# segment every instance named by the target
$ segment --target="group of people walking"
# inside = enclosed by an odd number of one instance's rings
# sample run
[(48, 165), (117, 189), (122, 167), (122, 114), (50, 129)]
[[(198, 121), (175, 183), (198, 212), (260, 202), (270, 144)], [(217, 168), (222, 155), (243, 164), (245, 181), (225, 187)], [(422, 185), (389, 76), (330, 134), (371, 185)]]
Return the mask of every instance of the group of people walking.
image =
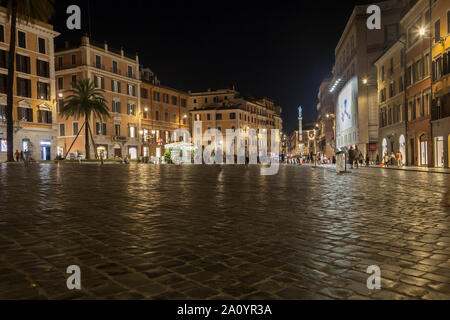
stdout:
[(398, 167), (402, 167), (403, 165), (403, 156), (401, 152), (399, 150), (395, 155), (393, 151), (392, 151), (390, 155), (386, 151), (383, 157), (383, 163), (385, 167), (397, 165)]
[(362, 166), (364, 163), (365, 161), (366, 166), (369, 166), (370, 162), (370, 160), (369, 155), (366, 155), (365, 159), (363, 153), (359, 150), (357, 146), (356, 145), (354, 149), (352, 145), (349, 150), (348, 153), (349, 157), (349, 161), (352, 169), (355, 164), (356, 168), (358, 168), (360, 164)]

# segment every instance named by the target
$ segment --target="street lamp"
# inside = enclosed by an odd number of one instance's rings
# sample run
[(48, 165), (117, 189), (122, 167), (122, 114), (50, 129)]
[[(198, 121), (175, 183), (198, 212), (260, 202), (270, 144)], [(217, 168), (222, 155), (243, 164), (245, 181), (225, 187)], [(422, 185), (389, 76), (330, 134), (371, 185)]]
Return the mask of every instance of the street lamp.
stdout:
[(366, 78), (365, 77), (362, 81), (364, 85), (365, 83), (365, 86), (368, 82), (368, 79)]

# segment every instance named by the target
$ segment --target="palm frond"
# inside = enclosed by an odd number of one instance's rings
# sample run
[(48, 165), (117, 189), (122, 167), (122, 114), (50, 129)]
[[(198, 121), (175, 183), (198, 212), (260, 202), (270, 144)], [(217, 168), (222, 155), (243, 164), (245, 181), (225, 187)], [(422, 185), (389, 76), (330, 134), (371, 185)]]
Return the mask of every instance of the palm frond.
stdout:
[(40, 21), (47, 22), (51, 18), (54, 13), (54, 9), (53, 5), (56, 0), (2, 0), (0, 3), (7, 8), (7, 15), (8, 19), (10, 18), (15, 4), (17, 7), (17, 17), (18, 21), (26, 24), (30, 22)]
[(110, 117), (109, 111), (105, 97), (103, 95), (104, 90), (97, 89), (92, 81), (88, 79), (82, 79), (72, 84), (71, 94), (66, 98), (63, 106), (59, 113), (66, 118), (73, 117), (77, 119), (84, 117), (88, 119), (92, 113), (98, 118), (103, 119)]

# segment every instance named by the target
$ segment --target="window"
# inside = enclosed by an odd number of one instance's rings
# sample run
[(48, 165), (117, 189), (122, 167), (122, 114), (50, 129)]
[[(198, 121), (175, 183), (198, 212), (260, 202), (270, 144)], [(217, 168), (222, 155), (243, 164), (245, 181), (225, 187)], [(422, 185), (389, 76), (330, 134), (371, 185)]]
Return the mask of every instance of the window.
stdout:
[(60, 136), (64, 136), (66, 135), (65, 132), (65, 124), (63, 123), (62, 122), (59, 126), (59, 134)]
[(17, 109), (18, 111), (18, 117), (19, 121), (26, 122), (33, 122), (33, 109), (29, 108), (18, 107)]
[(132, 66), (128, 66), (128, 75), (129, 77), (133, 77), (133, 71)]
[(400, 63), (402, 68), (404, 67), (405, 63), (405, 52), (403, 48), (400, 51)]
[(76, 55), (74, 54), (72, 54), (71, 59), (72, 65), (76, 65)]
[(114, 101), (113, 99), (112, 106), (112, 112), (119, 113), (121, 113), (121, 105), (120, 101)]
[(160, 101), (160, 93), (156, 91), (154, 91), (154, 100), (156, 101)]
[(229, 116), (230, 119), (236, 119), (236, 114), (234, 113), (230, 113)]
[(77, 76), (76, 75), (72, 75), (71, 78), (71, 82), (72, 88), (74, 85), (77, 81)]
[(26, 48), (26, 36), (25, 32), (19, 31), (18, 32), (18, 46), (22, 48)]
[(49, 62), (37, 59), (36, 62), (37, 71), (37, 75), (41, 77), (49, 78), (50, 74), (49, 69)]
[(147, 99), (148, 97), (148, 90), (144, 88), (141, 88), (141, 94), (142, 98)]
[(95, 88), (101, 88), (103, 91), (105, 88), (105, 81), (104, 77), (101, 77), (94, 75), (94, 82)]
[(39, 53), (44, 54), (46, 53), (46, 43), (45, 39), (41, 38), (38, 38), (38, 47)]
[(440, 29), (440, 19), (439, 19), (435, 22), (434, 31), (434, 39), (435, 43), (438, 43), (439, 42), (441, 38)]
[(389, 106), (388, 113), (388, 123), (389, 125), (393, 124), (393, 116), (392, 107)]
[(155, 120), (159, 120), (159, 111), (155, 111)]
[(3, 74), (0, 74), (0, 93), (7, 93), (7, 75)]
[(96, 68), (102, 69), (101, 56), (96, 55), (95, 58), (95, 64)]
[(38, 122), (40, 123), (44, 123), (51, 124), (52, 122), (52, 113), (51, 111), (43, 110), (39, 110), (38, 115)]
[(0, 68), (8, 68), (8, 52), (5, 50), (1, 50), (0, 48)]
[(5, 42), (4, 37), (4, 26), (2, 25), (0, 25), (0, 42)]
[(135, 85), (128, 84), (127, 87), (127, 95), (136, 96), (136, 89)]
[(31, 80), (29, 79), (25, 79), (17, 77), (17, 95), (23, 97), (27, 97), (31, 98)]
[(389, 97), (391, 98), (393, 97), (395, 93), (394, 90), (395, 83), (392, 81), (389, 85)]
[(0, 105), (0, 123), (2, 123), (6, 121), (6, 105)]
[(96, 122), (96, 135), (106, 135), (107, 131), (106, 133), (106, 123), (98, 122)]
[(38, 82), (37, 85), (37, 91), (38, 99), (45, 100), (50, 100), (50, 84), (41, 82)]
[(64, 81), (63, 77), (59, 77), (57, 83), (58, 81), (58, 90), (62, 90), (63, 88), (63, 79)]
[(186, 103), (187, 103), (186, 99), (183, 99), (182, 97), (181, 101), (181, 105), (182, 107), (186, 107)]
[(117, 61), (112, 61), (112, 72), (118, 74), (118, 65)]
[(384, 87), (380, 92), (380, 98), (381, 102), (384, 102), (386, 99), (386, 90)]
[(121, 127), (120, 124), (115, 124), (115, 136), (120, 136), (121, 131)]
[(135, 104), (127, 104), (127, 113), (128, 115), (132, 115), (135, 116), (136, 114), (136, 108)]
[(63, 57), (61, 56), (59, 57), (58, 58), (58, 66), (60, 70), (63, 66)]
[(404, 81), (403, 76), (400, 76), (399, 79), (399, 92), (403, 92), (404, 88)]
[(78, 129), (78, 122), (73, 122), (73, 135), (75, 136), (77, 135), (79, 130)]
[(16, 68), (18, 72), (20, 72), (30, 74), (30, 57), (25, 56), (18, 54), (16, 54)]
[(168, 94), (163, 94), (163, 102), (165, 103), (169, 103), (169, 98)]
[(57, 108), (58, 110), (56, 111), (61, 112), (64, 106), (64, 101), (63, 99), (59, 99), (57, 102)]
[(164, 121), (168, 122), (169, 120), (169, 113), (167, 112), (165, 112), (164, 117)]
[(172, 105), (177, 105), (178, 100), (176, 96), (172, 96), (171, 99), (172, 97)]
[(402, 105), (398, 105), (397, 108), (397, 122), (401, 122), (402, 120)]
[(381, 77), (382, 81), (384, 81), (385, 75), (385, 70), (384, 66), (382, 66), (381, 73)]
[(217, 113), (216, 116), (216, 120), (222, 120), (222, 114), (221, 113)]
[(207, 116), (207, 120), (211, 120), (210, 114), (208, 112)]

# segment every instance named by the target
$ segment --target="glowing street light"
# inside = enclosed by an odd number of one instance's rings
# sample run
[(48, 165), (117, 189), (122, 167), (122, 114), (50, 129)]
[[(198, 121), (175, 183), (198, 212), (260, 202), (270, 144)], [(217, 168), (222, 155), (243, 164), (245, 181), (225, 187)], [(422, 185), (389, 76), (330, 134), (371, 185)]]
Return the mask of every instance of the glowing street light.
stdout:
[(367, 84), (368, 83), (368, 79), (366, 78), (365, 78), (362, 80), (363, 84)]
[(425, 34), (425, 28), (421, 28), (419, 31), (419, 35), (422, 36), (426, 35)]

